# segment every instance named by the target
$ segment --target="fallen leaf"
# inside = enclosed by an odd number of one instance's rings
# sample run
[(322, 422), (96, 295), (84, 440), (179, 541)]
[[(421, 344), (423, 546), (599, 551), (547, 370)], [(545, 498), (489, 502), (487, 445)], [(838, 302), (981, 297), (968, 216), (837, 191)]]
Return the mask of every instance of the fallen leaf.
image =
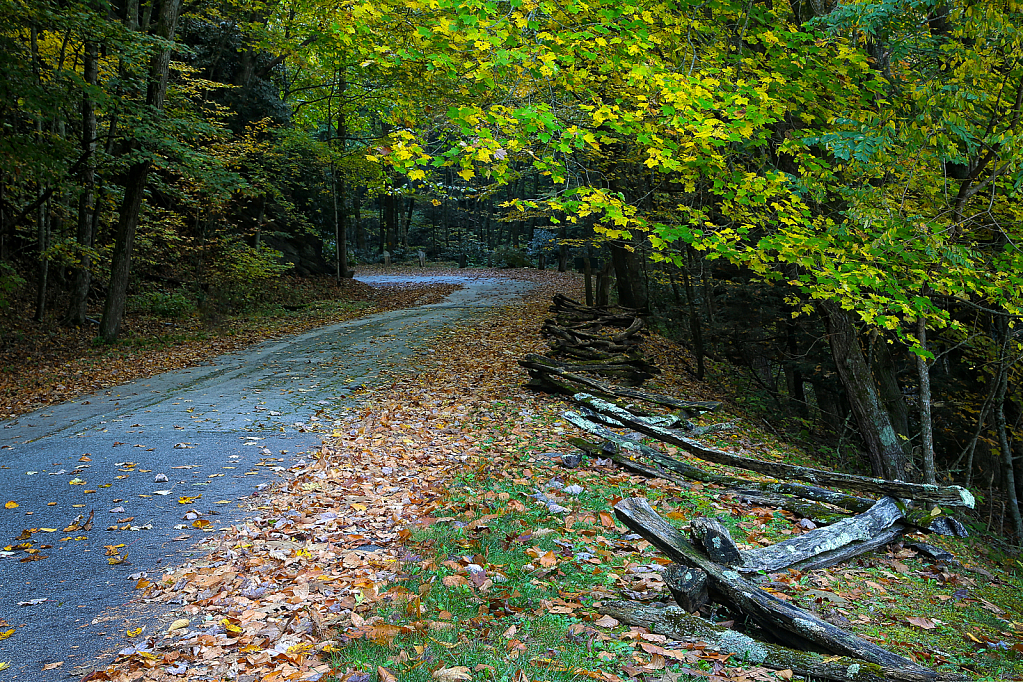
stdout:
[(58, 661), (60, 662), (48, 663), (43, 666), (42, 670), (51, 670), (59, 668), (63, 665), (64, 661)]
[(7, 639), (15, 633), (15, 629), (12, 628), (7, 630), (0, 633), (0, 640)]
[(595, 625), (602, 627), (608, 628), (612, 628), (617, 626), (620, 624), (619, 621), (609, 615), (604, 615), (595, 621)]
[(457, 666), (450, 668), (442, 668), (433, 672), (432, 677), (440, 682), (456, 682), (473, 679), (469, 668), (465, 666)]
[(908, 617), (906, 621), (910, 624), (928, 630), (933, 629), (937, 626), (933, 621), (925, 617)]
[(5, 508), (10, 509), (11, 509), (19, 507), (19, 504), (13, 501), (9, 501), (5, 503)]
[(379, 682), (398, 682), (397, 679), (390, 671), (383, 667), (378, 666), (377, 673)]
[(174, 621), (168, 628), (167, 632), (171, 632), (188, 627), (191, 622), (187, 619), (182, 618)]

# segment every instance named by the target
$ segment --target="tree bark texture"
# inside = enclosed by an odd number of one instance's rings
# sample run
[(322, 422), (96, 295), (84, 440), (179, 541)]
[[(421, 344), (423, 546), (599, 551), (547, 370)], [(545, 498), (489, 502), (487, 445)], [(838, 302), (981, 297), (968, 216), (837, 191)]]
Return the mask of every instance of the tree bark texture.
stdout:
[(903, 513), (894, 499), (887, 497), (879, 501), (868, 511), (772, 545), (743, 553), (741, 570), (749, 572), (763, 571), (775, 572), (795, 566), (802, 570), (831, 566), (886, 544), (906, 529), (901, 527), (892, 532), (888, 532), (896, 522), (903, 518)]
[(876, 386), (859, 343), (858, 335), (849, 312), (834, 303), (824, 303), (824, 307), (831, 350), (841, 379), (846, 391), (862, 438), (867, 448), (874, 475), (892, 480), (905, 480), (908, 475), (908, 461), (887, 412), (881, 404)]

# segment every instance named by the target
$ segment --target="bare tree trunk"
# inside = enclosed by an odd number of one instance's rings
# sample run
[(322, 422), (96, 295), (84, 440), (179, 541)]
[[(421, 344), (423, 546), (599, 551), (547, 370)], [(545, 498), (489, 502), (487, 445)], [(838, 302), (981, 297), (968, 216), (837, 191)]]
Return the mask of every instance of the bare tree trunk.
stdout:
[(1023, 526), (1016, 489), (1014, 466), (1011, 446), (1009, 442), (1004, 407), (1008, 387), (1010, 364), (1014, 364), (1009, 361), (1010, 332), (1007, 319), (1000, 315), (995, 321), (995, 328), (999, 337), (1000, 346), (998, 373), (998, 389), (994, 400), (995, 422), (1003, 468), (1003, 482), (1008, 506), (1013, 521), (1017, 542), (1023, 542)]
[(906, 480), (908, 475), (908, 461), (886, 410), (881, 405), (876, 385), (870, 372), (849, 312), (835, 302), (822, 303), (826, 318), (830, 345), (839, 375), (846, 390), (850, 404), (870, 459), (873, 475), (892, 480)]
[[(931, 410), (932, 406), (929, 369), (927, 359), (922, 355), (917, 355), (917, 367), (919, 376), (920, 408), (920, 413), (924, 482), (930, 484), (936, 484), (936, 477)], [(917, 338), (922, 350), (927, 351), (927, 326), (926, 319), (922, 314), (917, 321)]]
[(623, 306), (638, 309), (644, 309), (647, 305), (647, 297), (643, 285), (635, 253), (622, 244), (610, 242), (609, 246), (611, 254), (611, 259), (615, 272), (617, 288), (619, 296), (619, 304)]
[(880, 401), (888, 415), (894, 429), (907, 456), (911, 454), (909, 422), (909, 409), (902, 392), (896, 373), (896, 366), (891, 347), (880, 334), (876, 334), (871, 344), (871, 370), (878, 387)]
[[(100, 336), (104, 341), (113, 342), (119, 334), (127, 296), (135, 235), (147, 180), (152, 164), (147, 160), (132, 165), (129, 171), (117, 227), (110, 283), (100, 328)], [(154, 55), (151, 60), (146, 102), (154, 117), (162, 111), (167, 87), (171, 49), (166, 47)], [(167, 42), (173, 39), (180, 10), (180, 0), (162, 0), (154, 34)]]
[[(694, 292), (687, 264), (681, 268), (686, 295), (689, 315), (690, 329), (693, 341), (693, 350), (697, 360), (697, 379), (702, 380), (705, 376), (705, 349), (702, 332), (702, 324), (694, 296)], [(687, 246), (687, 259), (690, 263), (693, 258), (692, 248)]]
[[(36, 306), (34, 320), (41, 323), (45, 319), (48, 281), (48, 259), (46, 255), (50, 232), (50, 201), (45, 201), (38, 207), (37, 226), (37, 239), (39, 254)], [(42, 192), (43, 185), (40, 185), (40, 192)]]
[(74, 281), (66, 321), (69, 325), (80, 326), (86, 324), (88, 295), (91, 283), (91, 257), (89, 253), (94, 243), (95, 179), (95, 159), (97, 128), (95, 104), (90, 91), (98, 83), (99, 43), (90, 40), (85, 42), (83, 70), (87, 87), (83, 92), (81, 107), (82, 123), (82, 151), (87, 157), (82, 170), (82, 190), (79, 199), (76, 239), (79, 251), (79, 264), (74, 270)]
[(593, 290), (591, 261), (588, 256), (584, 258), (584, 271), (585, 293), (585, 301), (587, 306), (593, 306)]

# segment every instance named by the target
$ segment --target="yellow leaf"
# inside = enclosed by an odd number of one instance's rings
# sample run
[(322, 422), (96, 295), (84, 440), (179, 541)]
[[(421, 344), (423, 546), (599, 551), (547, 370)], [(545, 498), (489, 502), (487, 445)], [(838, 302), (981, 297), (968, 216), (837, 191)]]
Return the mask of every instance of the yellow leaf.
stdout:
[(458, 172), (458, 175), (467, 181), (471, 179), (475, 176), (475, 171), (471, 168), (464, 168)]
[(188, 627), (191, 622), (187, 619), (182, 618), (174, 621), (169, 627), (167, 631), (170, 632)]
[(19, 504), (13, 501), (9, 501), (5, 503), (5, 508), (10, 509), (11, 509), (19, 507)]
[(365, 511), (367, 510), (367, 506), (363, 504), (359, 503), (352, 503), (351, 507), (359, 511)]
[(0, 633), (0, 640), (7, 639), (15, 633), (15, 629), (13, 628), (7, 630)]
[(188, 497), (190, 496), (183, 496), (179, 497), (179, 504), (190, 504), (196, 500), (202, 497), (201, 493), (200, 495), (194, 496)]
[(420, 180), (425, 178), (425, 172), (421, 169), (415, 169), (409, 172), (408, 177), (412, 180)]
[(10, 663), (7, 661), (3, 662), (0, 662), (0, 671), (6, 670), (10, 667)]
[(290, 656), (294, 656), (307, 654), (313, 649), (313, 645), (308, 643), (301, 643), (290, 646), (285, 652)]
[(144, 628), (141, 626), (135, 629), (130, 629), (126, 631), (126, 636), (130, 638), (136, 637), (143, 632)]

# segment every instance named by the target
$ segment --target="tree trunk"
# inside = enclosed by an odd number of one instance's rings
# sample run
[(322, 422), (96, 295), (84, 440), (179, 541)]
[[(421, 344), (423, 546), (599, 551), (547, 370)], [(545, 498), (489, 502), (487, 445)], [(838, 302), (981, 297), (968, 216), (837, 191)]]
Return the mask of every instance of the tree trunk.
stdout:
[[(132, 165), (129, 169), (117, 227), (109, 289), (100, 328), (100, 337), (107, 342), (115, 341), (119, 334), (125, 306), (130, 278), (131, 262), (135, 236), (146, 185), (152, 162), (146, 160)], [(171, 50), (168, 46), (155, 54), (151, 60), (146, 102), (154, 119), (162, 112), (167, 86)], [(162, 0), (154, 34), (168, 42), (173, 39), (180, 10), (180, 0)]]
[[(705, 376), (705, 349), (702, 331), (702, 322), (700, 318), (695, 299), (694, 292), (687, 264), (681, 268), (686, 293), (691, 335), (693, 340), (693, 350), (697, 360), (697, 379), (702, 380)], [(687, 247), (687, 255), (691, 263), (693, 256), (691, 247)]]
[[(919, 376), (920, 402), (920, 414), (924, 483), (936, 484), (936, 474), (934, 458), (934, 450), (931, 409), (932, 405), (929, 369), (927, 359), (922, 355), (917, 355), (917, 367)], [(917, 338), (923, 352), (927, 350), (927, 327), (926, 318), (921, 315), (917, 321)]]
[(642, 274), (638, 265), (635, 253), (626, 248), (623, 244), (611, 242), (609, 246), (611, 253), (611, 259), (615, 272), (619, 300), (619, 304), (626, 307), (637, 309), (645, 309), (647, 305), (647, 297), (642, 284)]
[(876, 334), (871, 344), (871, 359), (870, 366), (879, 391), (879, 396), (881, 403), (888, 414), (894, 429), (907, 456), (911, 453), (909, 422), (909, 410), (898, 381), (896, 365), (891, 346), (880, 334)]
[(870, 372), (849, 312), (832, 302), (823, 304), (829, 336), (829, 341), (838, 372), (844, 386), (870, 459), (873, 475), (892, 480), (907, 480), (909, 463), (886, 410), (881, 405), (876, 385)]
[(415, 197), (410, 197), (405, 221), (402, 233), (402, 240), (401, 244), (404, 248), (408, 249), (408, 236), (411, 225), (415, 203)]
[(594, 306), (592, 272), (591, 261), (589, 257), (584, 258), (584, 271), (585, 293), (586, 306)]
[[(36, 322), (42, 322), (45, 316), (48, 281), (49, 262), (46, 254), (50, 233), (50, 208), (49, 201), (45, 201), (38, 207), (37, 226), (37, 239), (39, 255), (37, 288), (36, 294), (36, 308), (34, 318)], [(42, 184), (39, 189), (42, 191)]]
[(357, 190), (353, 195), (353, 211), (355, 238), (356, 248), (361, 252), (366, 252), (366, 237), (364, 227), (362, 223), (361, 208), (361, 190)]
[(1017, 542), (1023, 542), (1023, 520), (1021, 516), (1016, 488), (1014, 466), (1011, 446), (1009, 442), (1004, 406), (1008, 387), (1008, 379), (1010, 364), (1007, 357), (1007, 352), (1010, 341), (1008, 323), (1005, 317), (1000, 316), (994, 321), (1000, 343), (998, 389), (994, 401), (995, 423), (1001, 457), (1005, 492), (1010, 515), (1013, 521)]

